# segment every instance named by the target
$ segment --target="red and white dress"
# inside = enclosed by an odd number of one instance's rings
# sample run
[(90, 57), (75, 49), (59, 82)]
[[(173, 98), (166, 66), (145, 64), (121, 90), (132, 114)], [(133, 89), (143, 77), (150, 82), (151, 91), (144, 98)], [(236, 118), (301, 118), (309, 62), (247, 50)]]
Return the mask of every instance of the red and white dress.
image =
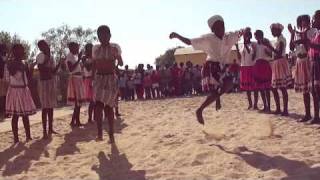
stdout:
[[(78, 105), (85, 101), (85, 94), (83, 82), (82, 73), (80, 65), (80, 62), (72, 72), (69, 68), (70, 76), (69, 74), (68, 88), (67, 95), (68, 103), (71, 104), (77, 103)], [(70, 62), (71, 64), (75, 64), (78, 60), (78, 56), (71, 53), (69, 53), (66, 58), (66, 63)]]
[(267, 53), (266, 55), (266, 51), (269, 51), (267, 47), (261, 44), (255, 43), (254, 44), (256, 51), (256, 57), (253, 74), (256, 84), (257, 91), (258, 90), (262, 90), (269, 89), (271, 88), (272, 72), (272, 70), (269, 61), (271, 57), (268, 57)]
[[(283, 43), (284, 47), (283, 45), (282, 57), (280, 58), (275, 59), (271, 62), (272, 72), (272, 87), (275, 88), (285, 88), (289, 87), (292, 83), (292, 73), (289, 67), (288, 61), (286, 57), (286, 50), (285, 52), (286, 46), (286, 40), (283, 35), (280, 35), (277, 39), (275, 45), (274, 43), (274, 48), (277, 49), (279, 49), (280, 44)], [(274, 58), (276, 56), (274, 52), (273, 54)]]
[(248, 49), (244, 46), (242, 51), (241, 54), (241, 59), (240, 78), (240, 89), (246, 91), (251, 91), (256, 89), (256, 83), (253, 74), (254, 66), (255, 62), (253, 58), (254, 51), (253, 48), (252, 43), (251, 43), (247, 45)]
[(7, 92), (6, 105), (6, 114), (11, 115), (15, 115), (24, 116), (31, 115), (36, 113), (36, 108), (34, 102), (32, 98), (31, 93), (28, 87), (28, 80), (25, 71), (17, 71), (14, 75), (10, 75), (7, 68), (5, 70), (5, 77), (6, 79), (9, 83), (9, 87)]
[[(311, 81), (310, 86), (313, 90), (317, 90), (314, 88), (320, 88), (320, 52), (318, 49), (310, 47), (308, 54), (311, 61)], [(320, 30), (314, 29), (314, 31), (312, 35), (310, 35), (311, 43), (315, 44), (320, 45)]]

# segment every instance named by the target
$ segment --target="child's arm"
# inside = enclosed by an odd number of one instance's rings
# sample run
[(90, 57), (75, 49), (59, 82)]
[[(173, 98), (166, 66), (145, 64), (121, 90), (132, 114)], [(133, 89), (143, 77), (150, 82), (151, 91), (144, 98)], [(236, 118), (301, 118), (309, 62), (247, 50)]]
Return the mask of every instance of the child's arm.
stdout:
[(253, 62), (256, 58), (256, 56), (257, 48), (255, 44), (253, 44), (252, 47), (253, 51), (252, 60)]
[(235, 44), (236, 48), (237, 54), (238, 59), (241, 61), (241, 56), (238, 44)]
[(294, 41), (295, 31), (292, 27), (290, 23), (288, 26), (288, 30), (290, 33), (291, 34), (290, 39), (290, 49), (292, 52), (295, 48), (295, 44)]
[(283, 42), (280, 42), (279, 49), (277, 49), (273, 48), (269, 42), (263, 42), (265, 46), (279, 56), (283, 55), (282, 54), (284, 45)]
[(169, 37), (171, 39), (177, 38), (178, 39), (184, 43), (188, 45), (191, 45), (191, 40), (188, 38), (182, 36), (177, 33), (173, 32), (172, 32)]
[(68, 67), (70, 71), (70, 72), (75, 71), (73, 70), (77, 67), (81, 60), (82, 53), (81, 51), (78, 57), (78, 61), (77, 62), (73, 64), (69, 61), (67, 63)]
[(61, 59), (58, 64), (53, 70), (53, 74), (56, 74), (61, 65)]

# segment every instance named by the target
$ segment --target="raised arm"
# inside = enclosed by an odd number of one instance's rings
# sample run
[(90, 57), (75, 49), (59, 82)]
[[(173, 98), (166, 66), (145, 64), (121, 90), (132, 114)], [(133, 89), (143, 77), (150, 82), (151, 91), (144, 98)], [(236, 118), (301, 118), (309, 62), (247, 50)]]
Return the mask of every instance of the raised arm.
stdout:
[(236, 48), (237, 54), (238, 59), (241, 61), (241, 56), (238, 44), (235, 44)]
[(175, 32), (172, 32), (169, 37), (171, 39), (177, 38), (178, 39), (184, 43), (188, 45), (191, 45), (191, 40), (188, 38), (182, 36)]

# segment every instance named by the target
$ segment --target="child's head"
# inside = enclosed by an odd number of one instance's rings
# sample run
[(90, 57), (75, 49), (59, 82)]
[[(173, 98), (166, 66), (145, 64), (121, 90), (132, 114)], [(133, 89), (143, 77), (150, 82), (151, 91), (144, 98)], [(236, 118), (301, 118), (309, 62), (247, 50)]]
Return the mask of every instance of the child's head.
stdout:
[(253, 35), (255, 35), (255, 39), (260, 42), (261, 41), (264, 39), (264, 35), (262, 30), (256, 30), (255, 34)]
[(282, 24), (278, 23), (273, 23), (270, 27), (272, 34), (274, 37), (279, 37), (281, 35), (284, 28)]
[(14, 60), (21, 61), (24, 59), (25, 55), (25, 50), (22, 44), (14, 44), (12, 47), (12, 54), (14, 58)]
[(40, 42), (39, 40), (37, 44), (39, 49), (39, 50), (47, 55), (50, 55), (50, 48), (48, 44), (45, 40), (40, 40)]
[(243, 38), (245, 43), (250, 42), (252, 37), (251, 29), (248, 27), (247, 27), (244, 32)]
[(125, 65), (125, 70), (128, 70), (128, 65)]
[(214, 15), (216, 16), (212, 16), (208, 21), (208, 24), (211, 30), (217, 37), (222, 38), (224, 36), (225, 32), (224, 20), (223, 19), (220, 15)]
[(92, 51), (93, 45), (91, 43), (87, 43), (85, 46), (85, 55), (88, 57), (92, 57)]
[(101, 44), (108, 44), (110, 42), (111, 34), (110, 29), (109, 27), (105, 25), (101, 25), (101, 27), (100, 25), (97, 31), (98, 38)]
[(312, 26), (314, 28), (320, 29), (320, 10), (317, 10), (314, 15), (313, 17)]
[(68, 45), (68, 47), (71, 53), (74, 54), (78, 54), (79, 52), (79, 44), (75, 42), (70, 42)]
[(302, 16), (298, 16), (297, 21), (297, 27), (301, 30), (310, 28), (310, 16), (308, 15), (300, 15)]
[(5, 56), (7, 53), (7, 46), (4, 44), (0, 44), (0, 56)]

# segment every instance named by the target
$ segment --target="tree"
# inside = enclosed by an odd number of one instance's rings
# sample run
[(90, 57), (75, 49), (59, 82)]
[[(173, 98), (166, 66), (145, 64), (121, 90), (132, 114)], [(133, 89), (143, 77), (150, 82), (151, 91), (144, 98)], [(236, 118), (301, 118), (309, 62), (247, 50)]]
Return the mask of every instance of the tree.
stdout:
[(22, 44), (24, 46), (25, 50), (25, 59), (29, 59), (30, 53), (30, 44), (26, 41), (21, 39), (21, 37), (16, 34), (15, 34), (12, 36), (9, 32), (1, 31), (0, 34), (0, 43), (5, 44), (9, 50), (10, 50), (13, 44), (18, 43)]
[(167, 65), (167, 64), (171, 66), (172, 65), (175, 63), (175, 59), (174, 54), (176, 49), (182, 48), (184, 47), (179, 46), (177, 47), (168, 49), (164, 54), (159, 56), (159, 57), (156, 58), (155, 63), (156, 65), (163, 66)]
[(80, 44), (80, 46), (84, 46), (87, 43), (91, 43), (97, 39), (96, 35), (95, 37), (96, 31), (89, 28), (88, 29), (84, 29), (80, 26), (73, 28), (72, 28), (67, 25), (63, 25), (56, 28), (52, 28), (45, 32), (41, 33), (42, 38), (46, 40), (50, 45), (52, 54), (56, 59), (60, 59), (62, 56), (66, 56), (67, 52), (67, 44), (72, 41), (74, 41)]

